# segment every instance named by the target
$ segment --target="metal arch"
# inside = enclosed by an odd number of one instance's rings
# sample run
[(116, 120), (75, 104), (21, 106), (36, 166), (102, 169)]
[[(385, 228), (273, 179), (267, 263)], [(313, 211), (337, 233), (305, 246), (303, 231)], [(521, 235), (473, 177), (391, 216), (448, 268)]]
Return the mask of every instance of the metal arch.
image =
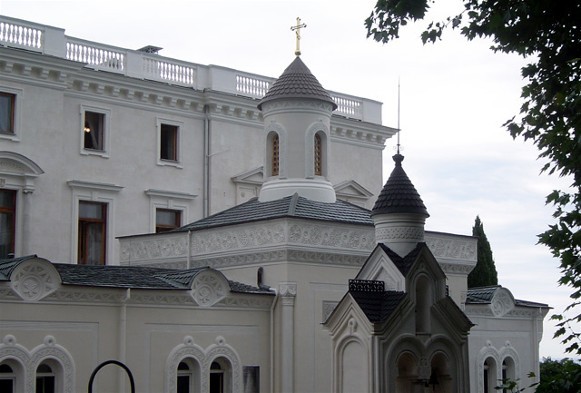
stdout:
[(114, 364), (124, 369), (129, 377), (131, 388), (131, 393), (135, 393), (135, 385), (133, 376), (129, 368), (123, 363), (119, 361), (115, 360), (107, 360), (98, 365), (91, 374), (88, 385), (88, 393), (93, 393), (93, 383), (96, 375), (99, 370), (105, 366), (109, 364)]

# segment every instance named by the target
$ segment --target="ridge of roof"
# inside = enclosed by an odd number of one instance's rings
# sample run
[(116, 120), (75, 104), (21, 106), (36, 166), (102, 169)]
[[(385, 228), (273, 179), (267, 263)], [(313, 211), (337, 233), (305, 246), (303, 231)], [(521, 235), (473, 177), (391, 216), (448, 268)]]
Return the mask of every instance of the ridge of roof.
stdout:
[(371, 226), (373, 222), (370, 217), (370, 211), (359, 206), (340, 200), (332, 203), (313, 201), (295, 194), (277, 200), (261, 202), (256, 197), (246, 202), (202, 219), (173, 230), (182, 232), (199, 230), (224, 226), (269, 220), (287, 217), (309, 219), (331, 222)]

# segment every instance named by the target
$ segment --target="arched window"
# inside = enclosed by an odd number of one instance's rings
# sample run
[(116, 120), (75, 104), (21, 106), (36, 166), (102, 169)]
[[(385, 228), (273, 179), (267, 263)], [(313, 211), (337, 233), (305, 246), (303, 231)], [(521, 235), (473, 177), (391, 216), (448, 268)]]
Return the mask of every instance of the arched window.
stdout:
[(56, 379), (55, 374), (52, 368), (46, 363), (42, 363), (37, 367), (36, 374), (36, 393), (55, 393), (56, 389)]
[(16, 377), (13, 369), (8, 364), (2, 363), (4, 364), (0, 364), (0, 392), (7, 393), (14, 393), (15, 381)]
[(497, 386), (496, 375), (496, 364), (493, 358), (487, 358), (484, 363), (483, 372), (483, 389), (484, 393), (491, 393), (496, 392), (495, 386)]
[(177, 367), (176, 393), (190, 393), (199, 392), (201, 389), (200, 366), (196, 359), (189, 357), (181, 360)]
[(271, 172), (271, 176), (278, 176), (280, 168), (280, 142), (279, 135), (275, 133), (271, 133), (270, 140)]
[(318, 176), (323, 176), (323, 143), (322, 138), (320, 133), (316, 133), (314, 137), (314, 174)]
[(416, 334), (426, 333), (430, 333), (431, 329), (430, 322), (430, 310), (433, 302), (432, 297), (432, 287), (431, 283), (427, 277), (421, 276), (416, 281), (415, 295), (416, 295), (415, 313), (416, 325)]
[[(515, 369), (515, 363), (513, 359), (509, 357), (508, 357), (503, 360), (502, 365), (502, 381), (504, 385), (509, 380), (513, 381), (516, 380)], [(507, 389), (503, 389), (503, 393), (507, 393), (508, 391)]]
[(230, 362), (226, 359), (222, 357), (216, 359), (211, 363), (210, 370), (210, 374), (209, 393), (232, 393), (232, 388), (231, 367)]
[(405, 352), (398, 357), (397, 363), (397, 367), (398, 371), (396, 383), (396, 392), (410, 392), (417, 383), (418, 375), (418, 360), (416, 356), (409, 352)]

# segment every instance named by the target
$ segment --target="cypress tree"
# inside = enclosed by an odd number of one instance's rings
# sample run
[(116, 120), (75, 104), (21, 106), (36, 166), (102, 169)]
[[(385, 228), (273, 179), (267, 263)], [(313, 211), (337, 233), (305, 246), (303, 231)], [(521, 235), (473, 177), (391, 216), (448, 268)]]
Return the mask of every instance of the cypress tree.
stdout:
[(475, 267), (468, 276), (468, 288), (496, 285), (498, 284), (497, 273), (490, 244), (487, 239), (486, 235), (484, 231), (483, 224), (477, 215), (472, 231), (473, 236), (478, 237), (477, 256), (477, 263)]

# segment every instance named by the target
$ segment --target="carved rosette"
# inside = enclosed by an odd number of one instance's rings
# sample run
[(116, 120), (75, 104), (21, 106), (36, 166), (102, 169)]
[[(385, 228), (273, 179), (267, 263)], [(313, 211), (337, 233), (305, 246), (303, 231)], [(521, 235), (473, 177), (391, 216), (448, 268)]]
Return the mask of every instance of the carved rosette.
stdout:
[(192, 285), (192, 296), (198, 305), (205, 307), (209, 307), (215, 304), (224, 298), (229, 291), (229, 285), (223, 276), (218, 271), (204, 271), (196, 276)]
[(514, 300), (509, 292), (503, 288), (499, 288), (496, 292), (491, 302), (490, 307), (492, 312), (495, 317), (501, 317), (505, 315), (514, 309), (515, 305)]
[(37, 301), (47, 296), (57, 290), (61, 283), (60, 276), (54, 267), (49, 263), (45, 261), (33, 260), (28, 260), (20, 263), (11, 274), (10, 278), (11, 280), (10, 285), (13, 291), (25, 301)]

